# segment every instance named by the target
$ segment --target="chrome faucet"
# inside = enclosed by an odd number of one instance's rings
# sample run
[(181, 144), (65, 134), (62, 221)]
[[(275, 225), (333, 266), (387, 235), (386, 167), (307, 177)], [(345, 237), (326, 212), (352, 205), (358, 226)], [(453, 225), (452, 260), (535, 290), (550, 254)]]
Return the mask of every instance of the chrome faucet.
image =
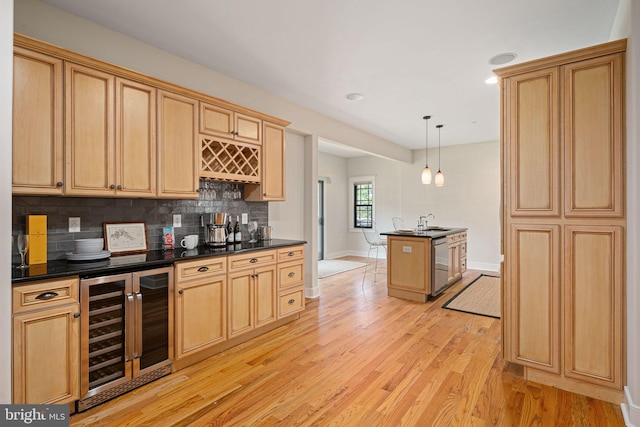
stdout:
[(435, 220), (435, 216), (431, 213), (427, 214), (429, 215), (424, 216), (424, 215), (419, 217), (418, 228), (423, 230), (427, 230), (428, 228), (428, 218), (431, 217)]

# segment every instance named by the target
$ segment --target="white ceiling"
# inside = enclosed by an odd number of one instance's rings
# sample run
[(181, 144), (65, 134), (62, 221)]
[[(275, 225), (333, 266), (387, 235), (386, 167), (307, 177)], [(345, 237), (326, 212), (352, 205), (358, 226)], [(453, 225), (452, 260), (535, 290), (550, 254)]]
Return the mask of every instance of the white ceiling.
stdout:
[[(410, 149), (425, 148), (425, 115), (430, 114), (429, 146), (437, 144), (436, 124), (442, 124), (442, 145), (461, 144), (499, 139), (499, 88), (483, 83), (495, 67), (488, 63), (489, 58), (504, 51), (518, 54), (513, 64), (608, 41), (620, 0), (463, 0), (453, 1), (431, 0), (122, 0), (43, 0), (49, 4), (227, 75)], [(344, 96), (352, 92), (362, 93), (365, 99), (350, 102)]]

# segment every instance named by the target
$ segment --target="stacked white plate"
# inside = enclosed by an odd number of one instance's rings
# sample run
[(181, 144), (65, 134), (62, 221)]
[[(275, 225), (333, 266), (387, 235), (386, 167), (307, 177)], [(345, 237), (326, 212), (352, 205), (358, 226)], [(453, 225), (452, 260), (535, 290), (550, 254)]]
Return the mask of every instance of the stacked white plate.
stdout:
[(110, 251), (103, 250), (104, 243), (104, 239), (100, 238), (96, 238), (94, 239), (79, 239), (74, 242), (75, 251), (66, 254), (68, 260), (75, 261), (82, 261), (102, 259), (110, 257)]

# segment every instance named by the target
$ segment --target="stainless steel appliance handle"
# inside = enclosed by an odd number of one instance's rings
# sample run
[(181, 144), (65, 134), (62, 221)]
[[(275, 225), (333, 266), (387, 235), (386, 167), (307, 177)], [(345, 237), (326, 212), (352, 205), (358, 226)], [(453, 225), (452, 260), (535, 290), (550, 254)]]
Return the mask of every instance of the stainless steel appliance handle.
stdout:
[[(133, 346), (132, 339), (132, 334), (127, 334), (128, 330), (125, 333), (125, 361), (127, 362), (132, 359), (131, 352)], [(127, 305), (126, 310), (130, 313), (132, 313), (134, 300), (134, 297), (132, 293), (126, 294), (127, 301)]]
[(143, 296), (141, 292), (137, 291), (135, 294), (136, 298), (136, 310), (135, 314), (136, 324), (136, 332), (134, 350), (134, 358), (138, 358), (142, 356), (142, 316), (142, 300)]

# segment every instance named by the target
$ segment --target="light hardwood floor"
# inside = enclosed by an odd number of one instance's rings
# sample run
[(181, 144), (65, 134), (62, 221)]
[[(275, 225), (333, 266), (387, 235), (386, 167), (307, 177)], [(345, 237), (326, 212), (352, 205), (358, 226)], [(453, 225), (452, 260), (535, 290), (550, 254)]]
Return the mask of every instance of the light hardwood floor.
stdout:
[[(460, 282), (434, 301), (422, 304), (389, 297), (386, 293), (386, 268), (381, 263), (375, 284), (371, 268), (362, 287), (363, 268), (321, 279), (321, 298), (307, 301), (307, 308), (299, 320), (131, 392), (71, 418), (71, 425), (145, 426), (491, 426), (623, 426), (623, 419), (618, 406), (523, 380), (521, 368), (503, 361), (500, 351), (500, 320), (443, 309), (441, 305), (482, 272), (469, 270)], [(364, 260), (356, 257), (345, 257), (349, 260)]]

